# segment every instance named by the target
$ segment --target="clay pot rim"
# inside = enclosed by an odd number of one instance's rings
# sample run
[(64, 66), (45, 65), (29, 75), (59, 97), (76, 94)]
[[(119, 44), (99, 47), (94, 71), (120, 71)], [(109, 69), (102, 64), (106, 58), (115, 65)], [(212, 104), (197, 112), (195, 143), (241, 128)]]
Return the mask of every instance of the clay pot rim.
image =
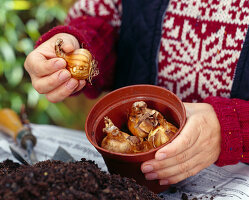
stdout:
[(157, 151), (173, 141), (180, 133), (182, 130), (186, 122), (186, 111), (185, 107), (183, 103), (179, 98), (179, 97), (172, 92), (162, 87), (154, 85), (146, 84), (137, 84), (135, 85), (131, 85), (116, 89), (108, 93), (97, 101), (95, 104), (91, 109), (87, 116), (85, 126), (85, 130), (89, 129), (88, 128), (88, 125), (89, 117), (93, 111), (94, 107), (105, 99), (117, 92), (131, 88), (140, 87), (145, 87), (156, 88), (162, 90), (166, 90), (168, 93), (176, 98), (180, 104), (183, 112), (184, 114), (182, 123), (174, 137), (170, 138), (172, 139), (170, 140), (164, 144), (158, 147), (153, 149), (146, 152), (142, 152), (138, 153), (130, 154), (121, 153), (109, 151), (103, 148), (97, 144), (93, 142), (90, 136), (89, 135), (88, 131), (85, 131), (87, 137), (90, 142), (94, 147), (102, 152), (109, 154), (111, 154), (114, 156), (119, 156), (132, 157), (141, 156), (153, 153)]

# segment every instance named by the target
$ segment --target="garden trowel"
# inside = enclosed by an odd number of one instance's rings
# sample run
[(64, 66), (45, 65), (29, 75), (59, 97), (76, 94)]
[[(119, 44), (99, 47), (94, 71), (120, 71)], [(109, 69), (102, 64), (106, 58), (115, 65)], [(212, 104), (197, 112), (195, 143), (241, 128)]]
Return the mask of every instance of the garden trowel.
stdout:
[[(30, 126), (28, 120), (27, 122), (27, 118), (22, 116), (22, 119), (18, 116), (16, 112), (10, 109), (6, 108), (0, 110), (0, 130), (1, 130), (14, 139), (16, 143), (16, 145), (10, 145), (10, 149), (12, 153), (15, 157), (18, 160), (22, 163), (27, 165), (27, 164), (31, 165), (37, 163), (38, 161), (36, 157), (36, 155), (33, 148), (36, 144), (37, 140), (35, 136), (32, 134)], [(59, 160), (65, 162), (75, 161), (73, 157), (63, 148), (59, 146), (51, 160)]]

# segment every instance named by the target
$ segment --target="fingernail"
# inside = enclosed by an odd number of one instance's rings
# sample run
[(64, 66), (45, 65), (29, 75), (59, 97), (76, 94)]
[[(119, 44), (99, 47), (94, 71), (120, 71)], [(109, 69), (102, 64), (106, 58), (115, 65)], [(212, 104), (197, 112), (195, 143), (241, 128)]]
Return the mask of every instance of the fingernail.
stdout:
[(144, 173), (147, 173), (153, 171), (153, 166), (151, 165), (145, 165), (142, 169), (143, 174)]
[(156, 177), (158, 177), (156, 173), (149, 173), (151, 174), (146, 174), (145, 177), (147, 180), (153, 180), (158, 178)]
[(76, 88), (78, 84), (78, 82), (74, 79), (70, 79), (66, 85), (67, 88), (71, 90)]
[(166, 154), (164, 153), (160, 153), (156, 155), (155, 158), (157, 160), (162, 160), (166, 158)]
[(71, 76), (70, 72), (63, 70), (65, 71), (61, 71), (59, 75), (59, 80), (64, 81), (70, 78)]
[(168, 180), (160, 180), (159, 184), (162, 185), (168, 185)]
[(65, 66), (65, 61), (61, 59), (57, 60), (54, 64), (55, 68), (61, 68)]

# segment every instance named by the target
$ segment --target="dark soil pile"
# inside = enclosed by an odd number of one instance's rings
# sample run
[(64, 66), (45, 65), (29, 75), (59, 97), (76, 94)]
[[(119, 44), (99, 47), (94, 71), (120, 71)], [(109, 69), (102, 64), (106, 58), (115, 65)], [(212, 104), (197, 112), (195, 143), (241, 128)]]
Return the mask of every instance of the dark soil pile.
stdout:
[(90, 200), (135, 200), (139, 199), (144, 200), (155, 200), (160, 199), (157, 195), (153, 193), (146, 188), (139, 185), (132, 179), (127, 178), (123, 178), (118, 175), (110, 175), (100, 170), (96, 164), (92, 161), (87, 161), (83, 158), (81, 161), (66, 163), (58, 161), (43, 161), (31, 166), (20, 165), (9, 160), (7, 160), (0, 164), (0, 199), (21, 199), (25, 200), (34, 199), (60, 199), (75, 200), (79, 199)]

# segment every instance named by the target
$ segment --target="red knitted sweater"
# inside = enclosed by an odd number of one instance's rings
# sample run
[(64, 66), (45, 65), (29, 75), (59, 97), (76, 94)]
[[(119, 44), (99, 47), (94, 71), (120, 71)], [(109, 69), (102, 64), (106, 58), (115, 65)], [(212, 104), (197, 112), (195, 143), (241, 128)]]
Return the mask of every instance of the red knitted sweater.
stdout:
[[(222, 141), (221, 148), (221, 153), (216, 163), (219, 166), (238, 163), (239, 161), (249, 163), (249, 102), (242, 100), (229, 98), (236, 66), (241, 52), (249, 23), (249, 5), (246, 0), (227, 1), (209, 0), (204, 0), (200, 1), (192, 0), (187, 1), (181, 0), (171, 0), (167, 9), (163, 26), (161, 43), (159, 55), (158, 84), (172, 91), (184, 101), (193, 102), (205, 102), (211, 104), (215, 110), (221, 126)], [(116, 58), (115, 49), (118, 33), (121, 23), (120, 17), (122, 12), (121, 0), (79, 0), (70, 10), (66, 22), (67, 25), (55, 27), (47, 33), (42, 36), (35, 46), (37, 46), (54, 35), (61, 32), (73, 34), (82, 46), (89, 49), (94, 55), (98, 62), (98, 66), (100, 70), (100, 75), (95, 78), (93, 86), (87, 85), (83, 90), (84, 94), (90, 98), (95, 98), (104, 90), (108, 90), (111, 86)]]

